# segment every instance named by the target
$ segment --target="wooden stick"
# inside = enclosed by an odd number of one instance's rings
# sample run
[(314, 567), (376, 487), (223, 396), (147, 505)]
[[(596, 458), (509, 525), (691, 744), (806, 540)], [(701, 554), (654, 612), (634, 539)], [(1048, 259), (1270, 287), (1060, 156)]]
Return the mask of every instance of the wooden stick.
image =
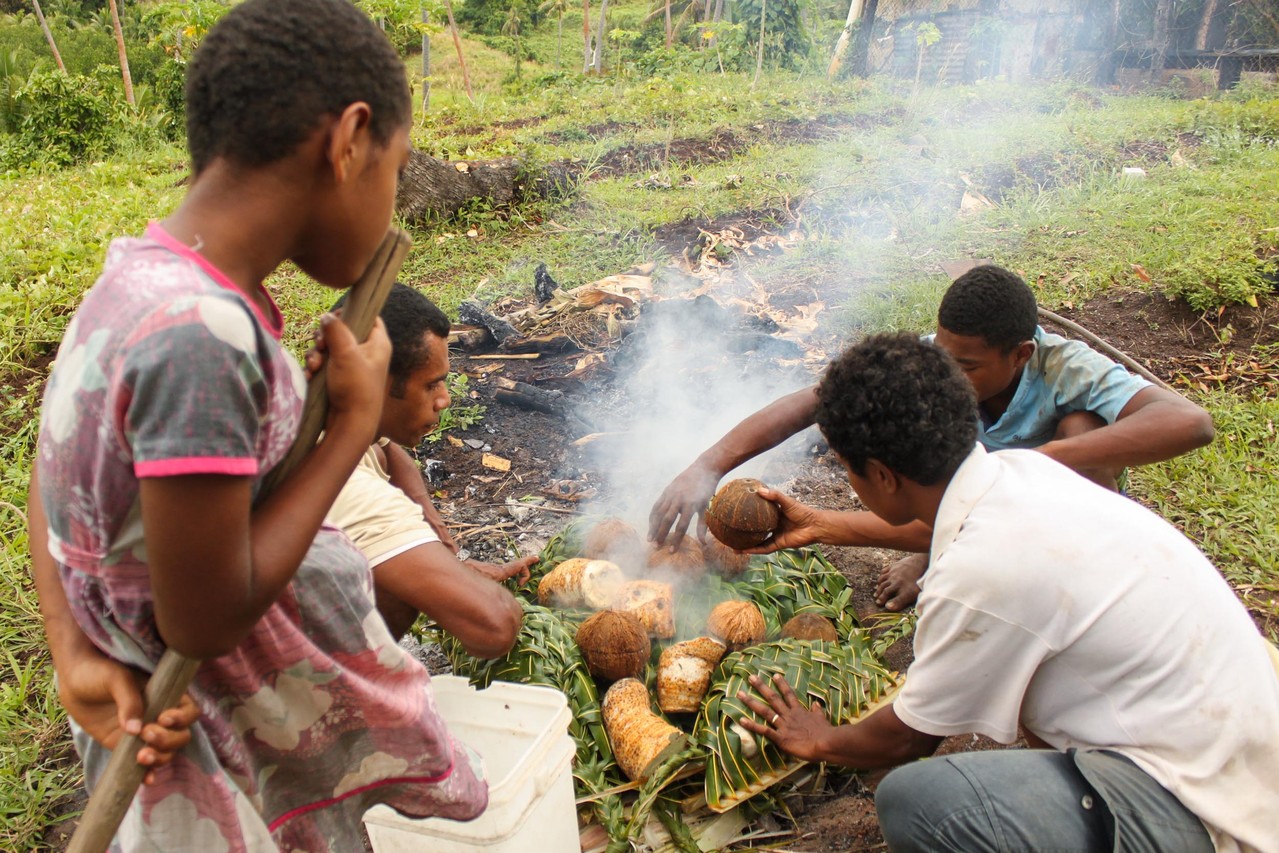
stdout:
[[(108, 848), (148, 769), (136, 762), (136, 753), (145, 744), (139, 736), (127, 735), (121, 737), (67, 848), (67, 853), (104, 853)], [(391, 228), (362, 276), (352, 287), (343, 310), (343, 320), (359, 341), (365, 340), (372, 328), (411, 245), (409, 238), (402, 230)], [(310, 380), (298, 435), (285, 458), (268, 473), (259, 492), (259, 502), (279, 485), (315, 445), (324, 426), (327, 409), (326, 371), (322, 367)], [(144, 724), (153, 722), (163, 710), (175, 706), (192, 681), (201, 663), (169, 649), (165, 651), (146, 686)]]
[(1170, 385), (1161, 379), (1139, 362), (1080, 325), (1047, 309), (1039, 307), (1038, 311), (1039, 315), (1060, 327), (1079, 335), (1106, 353), (1122, 363), (1131, 370), (1156, 385), (1166, 390), (1173, 390)]

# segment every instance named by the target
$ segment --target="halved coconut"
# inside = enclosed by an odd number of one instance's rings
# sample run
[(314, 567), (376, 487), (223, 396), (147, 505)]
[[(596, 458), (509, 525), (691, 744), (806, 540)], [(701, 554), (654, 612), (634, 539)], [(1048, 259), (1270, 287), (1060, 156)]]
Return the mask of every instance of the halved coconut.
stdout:
[(538, 598), (541, 605), (565, 608), (577, 608), (604, 609), (613, 604), (625, 583), (625, 578), (620, 567), (609, 561), (574, 558), (562, 562), (542, 578), (538, 587)]

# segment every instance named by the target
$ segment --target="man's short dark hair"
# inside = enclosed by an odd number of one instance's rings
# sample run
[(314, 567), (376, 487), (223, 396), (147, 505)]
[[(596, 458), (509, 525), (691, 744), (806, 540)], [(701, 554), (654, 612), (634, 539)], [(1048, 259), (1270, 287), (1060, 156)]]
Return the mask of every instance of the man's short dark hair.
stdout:
[(1007, 353), (1025, 341), (1033, 339), (1038, 322), (1036, 299), (1029, 286), (1015, 273), (993, 265), (975, 267), (958, 278), (944, 294), (938, 313), (938, 325), (956, 335), (981, 337), (989, 345)]
[(817, 423), (830, 445), (857, 475), (865, 476), (867, 460), (874, 458), (897, 473), (922, 485), (932, 485), (953, 474), (971, 451), (976, 440), (976, 401), (973, 387), (946, 351), (911, 334), (884, 334), (870, 337), (844, 351), (828, 368), (818, 388)]
[(188, 67), (185, 92), (188, 147), (196, 175), (219, 156), (242, 166), (258, 167), (284, 159), (317, 127), (324, 116), (335, 116), (359, 100), (371, 105), (370, 133), (378, 143), (385, 144), (396, 130), (409, 122), (412, 108), (405, 67), (383, 33), (350, 0), (248, 0), (227, 13), (207, 34)]
[[(398, 397), (404, 393), (405, 384), (412, 373), (426, 366), (429, 359), (429, 349), (426, 337), (428, 333), (442, 339), (447, 339), (452, 326), (446, 315), (429, 299), (419, 291), (397, 281), (392, 287), (380, 314), (385, 326), (392, 350), (388, 370), (391, 381), (390, 394)], [(342, 308), (348, 295), (344, 294), (335, 304), (334, 309)]]

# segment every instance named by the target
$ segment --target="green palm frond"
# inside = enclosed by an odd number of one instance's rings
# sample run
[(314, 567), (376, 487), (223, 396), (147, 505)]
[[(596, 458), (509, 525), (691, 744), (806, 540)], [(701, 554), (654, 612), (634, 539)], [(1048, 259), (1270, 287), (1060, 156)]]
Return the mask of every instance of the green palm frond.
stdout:
[(729, 584), (740, 597), (754, 601), (764, 614), (769, 636), (777, 636), (782, 625), (798, 613), (809, 612), (830, 618), (834, 622), (843, 644), (864, 647), (868, 639), (859, 624), (851, 603), (852, 590), (843, 575), (815, 548), (785, 550), (753, 559), (749, 569)]
[[(751, 647), (726, 657), (721, 663), (695, 726), (695, 738), (708, 752), (704, 792), (711, 809), (722, 812), (779, 781), (801, 767), (804, 763), (782, 753), (769, 740), (758, 738), (733, 725), (742, 716), (763, 722), (736, 697), (739, 691), (754, 693), (747, 679), (753, 674), (767, 680), (780, 673), (805, 705), (821, 701), (832, 724), (842, 724), (857, 718), (895, 686), (893, 675), (864, 647), (788, 639)], [(743, 749), (742, 734), (756, 742)], [(755, 755), (747, 758), (751, 746)]]

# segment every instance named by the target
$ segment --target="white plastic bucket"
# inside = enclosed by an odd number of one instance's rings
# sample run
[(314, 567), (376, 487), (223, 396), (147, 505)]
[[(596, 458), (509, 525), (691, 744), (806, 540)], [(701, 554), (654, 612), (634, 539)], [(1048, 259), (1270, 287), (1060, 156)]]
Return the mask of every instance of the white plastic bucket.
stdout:
[(521, 853), (577, 853), (580, 848), (571, 772), (575, 744), (566, 732), (570, 717), (565, 694), (548, 687), (498, 682), (479, 692), (464, 679), (453, 675), (432, 678), (432, 688), (438, 707), (452, 734), (482, 755), (489, 784), (489, 803), (485, 812), (471, 822), (458, 822), (439, 818), (409, 819), (382, 805), (369, 810), (363, 818), (374, 853)]

